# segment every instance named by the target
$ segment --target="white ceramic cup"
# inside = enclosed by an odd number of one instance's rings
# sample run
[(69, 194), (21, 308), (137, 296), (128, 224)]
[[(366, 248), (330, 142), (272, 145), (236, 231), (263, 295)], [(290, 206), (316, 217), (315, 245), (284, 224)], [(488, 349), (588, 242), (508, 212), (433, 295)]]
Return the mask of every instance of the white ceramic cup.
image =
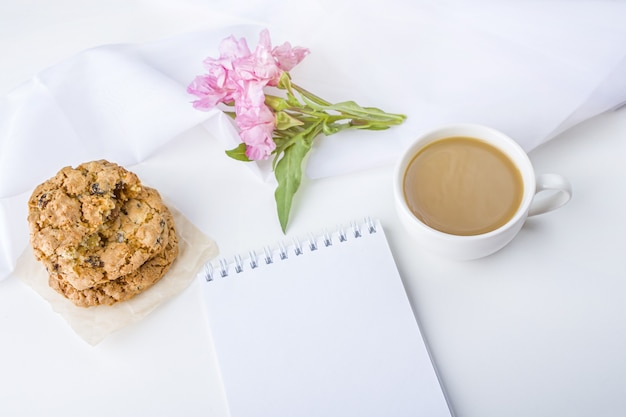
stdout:
[[(406, 149), (395, 169), (394, 176), (394, 196), (399, 217), (406, 228), (421, 246), (448, 258), (459, 260), (468, 260), (480, 258), (492, 254), (507, 245), (519, 232), (528, 216), (538, 215), (561, 207), (571, 199), (572, 193), (571, 187), (566, 178), (556, 174), (547, 174), (535, 175), (534, 169), (525, 151), (512, 139), (499, 131), (485, 126), (470, 124), (449, 125), (419, 136), (414, 143)], [(479, 139), (493, 145), (505, 153), (519, 169), (523, 182), (523, 198), (513, 217), (504, 225), (492, 231), (478, 235), (464, 236), (450, 234), (439, 231), (430, 227), (417, 218), (410, 210), (404, 195), (404, 180), (407, 167), (417, 153), (430, 142), (450, 137), (469, 137)], [(539, 192), (553, 190), (539, 199), (534, 198)]]

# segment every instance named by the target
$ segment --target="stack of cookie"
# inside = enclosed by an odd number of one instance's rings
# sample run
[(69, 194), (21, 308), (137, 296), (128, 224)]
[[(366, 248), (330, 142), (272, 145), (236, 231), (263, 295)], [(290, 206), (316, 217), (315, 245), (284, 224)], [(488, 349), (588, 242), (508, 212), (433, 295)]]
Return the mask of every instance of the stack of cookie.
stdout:
[(82, 164), (75, 168), (65, 167), (53, 177), (36, 187), (28, 203), (28, 221), (30, 229), (30, 240), (36, 258), (44, 264), (49, 274), (49, 286), (77, 305), (83, 307), (112, 304), (129, 299), (146, 290), (162, 278), (178, 255), (178, 240), (172, 215), (155, 189), (143, 185), (135, 174), (116, 164), (102, 160)]

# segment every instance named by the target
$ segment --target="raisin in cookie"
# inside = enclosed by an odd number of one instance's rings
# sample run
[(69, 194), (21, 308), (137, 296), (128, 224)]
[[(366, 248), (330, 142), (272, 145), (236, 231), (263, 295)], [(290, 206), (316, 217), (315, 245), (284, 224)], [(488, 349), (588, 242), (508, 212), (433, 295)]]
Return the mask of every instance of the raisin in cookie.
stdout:
[(60, 273), (75, 289), (82, 290), (103, 282), (113, 280), (136, 270), (147, 260), (164, 249), (168, 241), (167, 210), (158, 192), (151, 188), (142, 186), (136, 175), (115, 164), (105, 161), (95, 161), (79, 165), (76, 169), (68, 167), (62, 169), (56, 176), (37, 187), (29, 200), (29, 220), (32, 244), (36, 258), (42, 262), (50, 273)]
[(173, 217), (168, 211), (166, 217), (169, 238), (164, 250), (147, 261), (135, 271), (111, 281), (104, 282), (83, 290), (79, 290), (72, 286), (61, 274), (55, 273), (49, 274), (49, 286), (61, 294), (77, 306), (84, 307), (103, 305), (109, 305), (128, 300), (152, 286), (163, 277), (177, 257), (179, 248)]

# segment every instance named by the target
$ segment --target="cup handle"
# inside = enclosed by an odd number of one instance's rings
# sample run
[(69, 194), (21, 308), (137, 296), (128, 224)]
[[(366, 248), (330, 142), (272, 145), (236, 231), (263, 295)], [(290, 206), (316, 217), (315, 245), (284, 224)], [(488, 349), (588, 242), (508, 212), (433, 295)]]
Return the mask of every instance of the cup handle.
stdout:
[(572, 191), (571, 186), (568, 180), (562, 176), (557, 174), (542, 174), (537, 176), (536, 181), (536, 189), (535, 196), (542, 191), (555, 191), (552, 194), (539, 200), (533, 200), (527, 216), (532, 216), (542, 214), (556, 209), (566, 204), (572, 198)]

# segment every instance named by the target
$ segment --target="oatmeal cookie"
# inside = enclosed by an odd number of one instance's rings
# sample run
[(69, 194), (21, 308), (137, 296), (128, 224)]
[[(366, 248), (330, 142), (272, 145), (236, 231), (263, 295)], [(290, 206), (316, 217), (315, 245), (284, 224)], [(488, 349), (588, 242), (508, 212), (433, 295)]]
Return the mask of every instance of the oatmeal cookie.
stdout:
[(129, 199), (121, 206), (119, 215), (100, 226), (94, 233), (86, 235), (78, 245), (59, 248), (45, 263), (49, 271), (61, 273), (71, 285), (80, 290), (92, 287), (99, 283), (116, 279), (121, 276), (133, 272), (154, 255), (163, 251), (168, 242), (169, 232), (166, 219), (167, 210), (157, 190), (144, 186), (141, 192), (134, 198)]
[(167, 244), (163, 250), (148, 260), (136, 270), (113, 280), (101, 283), (89, 288), (81, 290), (74, 288), (60, 273), (49, 273), (49, 286), (64, 296), (77, 306), (86, 307), (101, 305), (109, 305), (128, 300), (152, 286), (164, 276), (178, 255), (178, 240), (172, 215), (166, 207), (166, 219), (169, 238)]
[(45, 259), (54, 253), (59, 247), (78, 244), (87, 234), (92, 233), (105, 222), (118, 214), (118, 207), (126, 200), (137, 195), (141, 189), (140, 181), (136, 175), (115, 164), (105, 161), (95, 161), (79, 165), (77, 168), (67, 167), (63, 168), (53, 177), (36, 187), (28, 201), (28, 220), (32, 245), (37, 259)]
[(163, 251), (168, 241), (168, 230), (166, 218), (166, 208), (156, 190), (142, 185), (136, 175), (115, 164), (102, 160), (81, 164), (77, 168), (65, 167), (54, 177), (40, 185), (35, 189), (29, 201), (29, 220), (31, 242), (36, 258), (44, 264), (50, 273), (59, 273), (76, 289), (82, 290), (133, 272), (152, 256)]

